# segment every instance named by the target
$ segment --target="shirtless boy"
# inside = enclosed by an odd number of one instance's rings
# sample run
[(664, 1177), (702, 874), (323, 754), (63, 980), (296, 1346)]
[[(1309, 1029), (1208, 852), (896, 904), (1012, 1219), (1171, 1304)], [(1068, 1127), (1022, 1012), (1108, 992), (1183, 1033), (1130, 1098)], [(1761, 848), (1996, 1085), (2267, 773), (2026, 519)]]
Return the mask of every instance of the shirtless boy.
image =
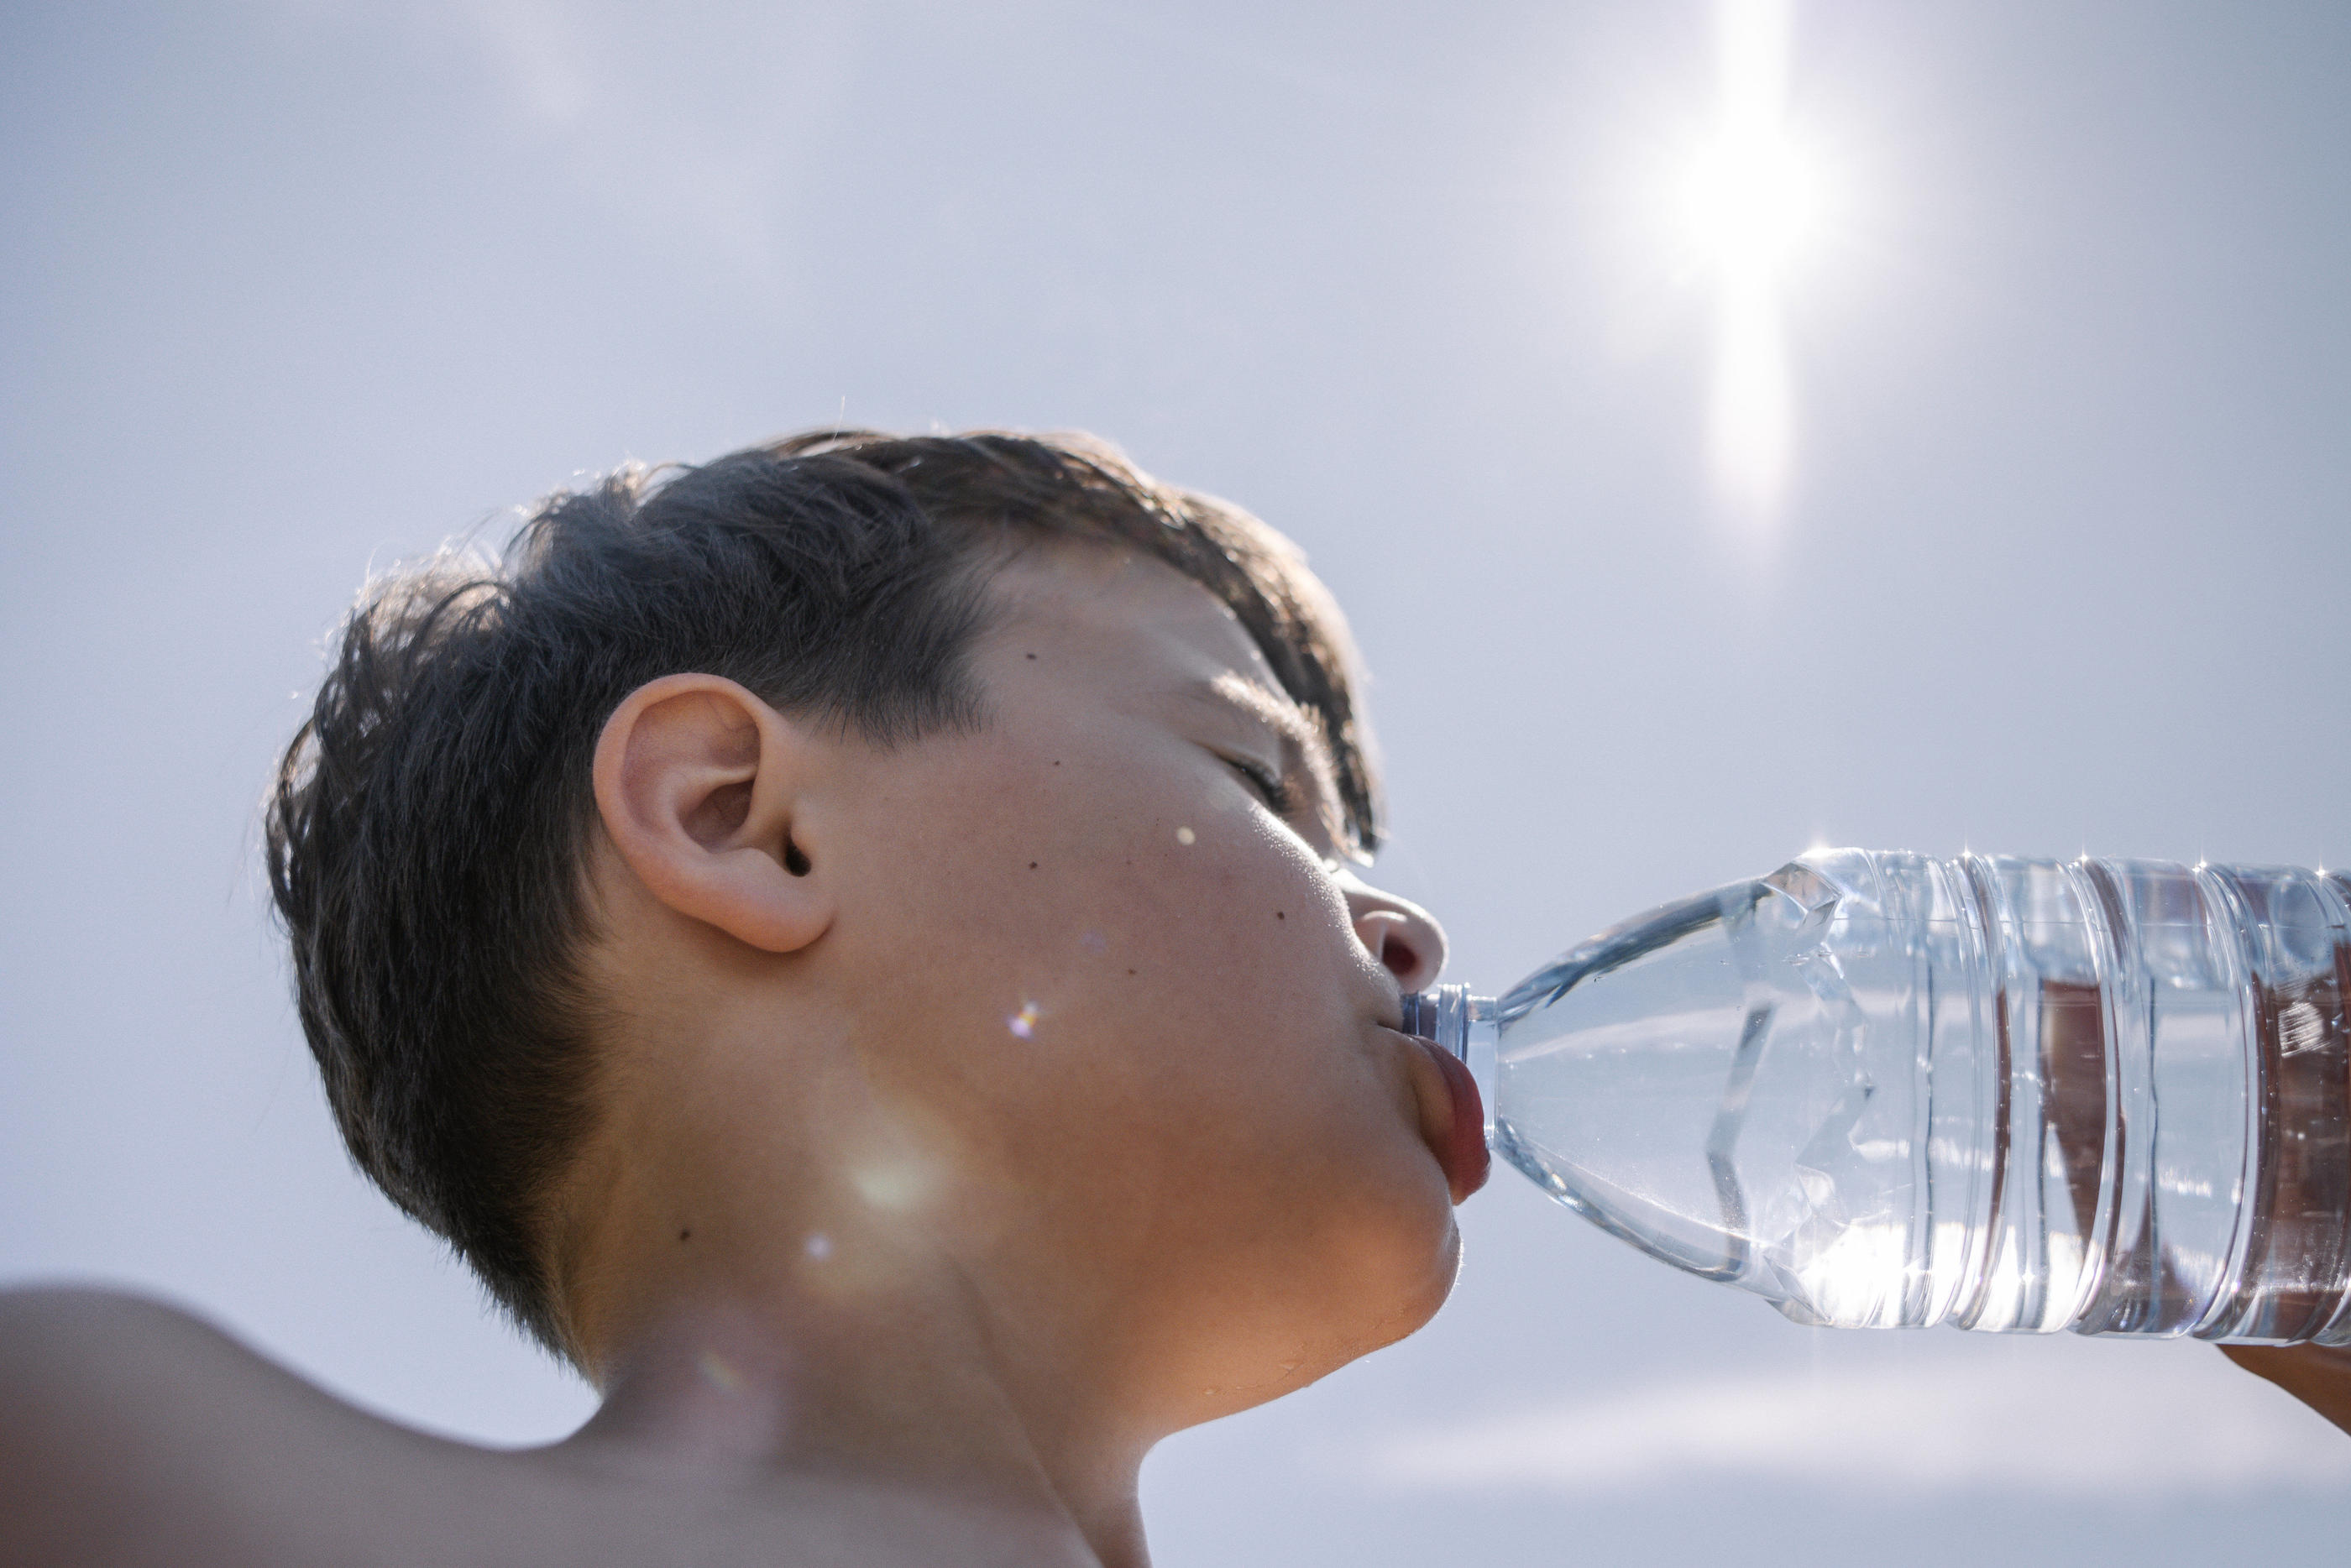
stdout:
[[(1450, 1210), (1486, 1173), (1476, 1093), (1458, 1066), (1396, 1030), (1399, 994), (1437, 976), (1445, 941), (1430, 917), (1356, 875), (1378, 838), (1377, 795), (1342, 619), (1293, 549), (1237, 509), (1155, 483), (1088, 441), (820, 434), (553, 498), (500, 565), (450, 556), (371, 587), (285, 769), (268, 815), (271, 881), (292, 942), (302, 1020), (353, 1158), (402, 1208), (450, 1241), (517, 1322), (592, 1380), (604, 1402), (573, 1438), (540, 1450), (497, 1452), (413, 1433), (342, 1406), (188, 1317), (126, 1298), (57, 1291), (0, 1296), (0, 1558), (12, 1563), (1142, 1565), (1137, 1469), (1158, 1438), (1297, 1388), (1421, 1325), (1447, 1296), (1459, 1245)], [(2280, 1363), (2349, 1381), (2337, 1361), (2288, 1353)]]

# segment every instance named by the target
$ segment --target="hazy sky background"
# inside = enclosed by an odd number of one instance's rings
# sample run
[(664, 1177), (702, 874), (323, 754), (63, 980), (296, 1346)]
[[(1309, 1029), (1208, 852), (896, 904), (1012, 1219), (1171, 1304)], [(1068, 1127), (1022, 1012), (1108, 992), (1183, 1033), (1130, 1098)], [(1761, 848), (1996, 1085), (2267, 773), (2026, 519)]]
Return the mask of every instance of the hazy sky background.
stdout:
[[(470, 1281), (347, 1168), (292, 1016), (255, 867), (256, 801), (319, 669), (318, 646), (364, 573), (622, 458), (697, 458), (811, 423), (1092, 428), (1167, 477), (1238, 498), (1299, 539), (1351, 611), (1372, 667), (1397, 830), (1386, 876), (1448, 920), (1458, 978), (1502, 985), (1574, 939), (1664, 898), (1771, 867), (1809, 844), (2351, 862), (2345, 617), (2351, 554), (2351, 8), (2339, 4), (1799, 3), (1786, 100), (1836, 197), (1786, 296), (1794, 463), (1775, 518), (1726, 508), (1707, 480), (1712, 296), (1662, 213), (1674, 167), (1715, 113), (1714, 12), (1704, 3), (651, 5), (249, 0), (198, 6), (11, 5), (0, 76), (0, 434), (11, 504), (1, 543), (0, 1278), (106, 1278), (188, 1303), (346, 1396), (428, 1427), (505, 1442), (554, 1438), (585, 1414), (587, 1393), (486, 1315)], [(2336, 1561), (2351, 1538), (2351, 1443), (2203, 1346), (1816, 1332), (1633, 1255), (1504, 1173), (1464, 1212), (1469, 1258), (1453, 1306), (1423, 1334), (1285, 1402), (1171, 1441), (1145, 1473), (1157, 1554), (1171, 1568), (1498, 1562), (1802, 1565)]]

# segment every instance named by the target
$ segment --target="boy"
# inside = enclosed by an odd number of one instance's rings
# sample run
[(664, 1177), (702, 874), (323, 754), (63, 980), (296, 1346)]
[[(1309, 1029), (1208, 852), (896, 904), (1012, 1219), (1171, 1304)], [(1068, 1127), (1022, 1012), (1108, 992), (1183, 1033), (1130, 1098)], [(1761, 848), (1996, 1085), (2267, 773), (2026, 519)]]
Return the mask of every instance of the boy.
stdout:
[(503, 567), (447, 556), (369, 590), (270, 803), (267, 854), (307, 1032), (352, 1157), (402, 1207), (449, 1240), (517, 1320), (604, 1392), (599, 1415), (552, 1449), (506, 1454), (423, 1437), (343, 1407), (176, 1314), (99, 1295), (15, 1297), (0, 1324), (0, 1557), (76, 1562), (1142, 1563), (1135, 1473), (1158, 1437), (1293, 1389), (1423, 1324), (1448, 1292), (1458, 1247), (1449, 1209), (1485, 1172), (1476, 1095), (1458, 1065), (1396, 1031), (1399, 993), (1437, 975), (1444, 940), (1426, 914), (1355, 877), (1377, 835), (1376, 797), (1343, 623), (1292, 548), (1237, 509), (1158, 485), (1091, 441), (816, 434), (662, 477), (632, 471), (542, 506)]
[(1144, 1563), (1136, 1470), (1158, 1437), (1278, 1396), (1416, 1329), (1445, 1299), (1458, 1249), (1450, 1210), (1486, 1174), (1477, 1096), (1458, 1064), (1396, 1030), (1398, 997), (1439, 971), (1444, 938), (1426, 914), (1356, 877), (1378, 835), (1376, 794), (1342, 620), (1291, 548), (1246, 514), (1156, 483), (1090, 441), (817, 433), (659, 478), (633, 471), (543, 505), (502, 567), (446, 556), (370, 589), (284, 771), (268, 816), (271, 881), (294, 946), (302, 1020), (352, 1156), (397, 1203), (452, 1241), (516, 1319), (604, 1392), (599, 1415), (562, 1444), (507, 1454), (423, 1437), (341, 1407), (177, 1314), (102, 1295), (26, 1294), (0, 1309), (0, 1550), (34, 1562)]

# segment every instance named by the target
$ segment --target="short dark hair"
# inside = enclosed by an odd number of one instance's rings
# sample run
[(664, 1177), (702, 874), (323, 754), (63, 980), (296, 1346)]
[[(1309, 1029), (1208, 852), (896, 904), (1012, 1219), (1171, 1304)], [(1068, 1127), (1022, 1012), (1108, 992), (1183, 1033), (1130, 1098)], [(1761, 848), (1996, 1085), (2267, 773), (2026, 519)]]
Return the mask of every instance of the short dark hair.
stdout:
[(663, 675), (695, 670), (732, 678), (785, 712), (845, 725), (884, 745), (986, 722), (966, 654), (989, 616), (990, 547), (1036, 536), (1086, 539), (1134, 548), (1176, 566), (1230, 607), (1286, 689), (1324, 732), (1345, 839), (1367, 853), (1378, 841), (1378, 800), (1343, 623), (1293, 545), (1230, 504), (1158, 483), (1094, 439), (984, 433), (914, 438), (820, 431), (739, 452), (699, 466), (630, 467), (540, 503), (500, 559), (453, 548), (369, 584), (347, 622), (311, 712), (286, 753), (266, 816), (266, 861), (275, 904), (291, 941), (299, 1017), (351, 1158), (402, 1209), (449, 1241), (519, 1324), (558, 1354), (568, 1354), (552, 1301), (543, 1228), (549, 1198), (590, 1125), (599, 1002), (577, 965), (588, 923), (581, 857), (594, 821), (590, 763), (602, 724), (631, 691)]

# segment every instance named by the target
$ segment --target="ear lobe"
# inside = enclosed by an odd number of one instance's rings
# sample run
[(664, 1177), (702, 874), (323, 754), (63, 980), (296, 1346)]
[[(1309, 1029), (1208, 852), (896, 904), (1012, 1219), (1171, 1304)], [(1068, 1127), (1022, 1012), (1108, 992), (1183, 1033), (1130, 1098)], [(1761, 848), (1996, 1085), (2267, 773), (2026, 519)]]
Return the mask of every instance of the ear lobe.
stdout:
[(594, 755), (593, 785), (600, 817), (622, 862), (654, 898), (678, 913), (720, 929), (752, 947), (779, 954), (805, 948), (830, 928), (834, 909), (817, 848), (793, 828), (821, 742), (736, 682), (703, 673), (663, 677), (632, 692), (605, 723)]

